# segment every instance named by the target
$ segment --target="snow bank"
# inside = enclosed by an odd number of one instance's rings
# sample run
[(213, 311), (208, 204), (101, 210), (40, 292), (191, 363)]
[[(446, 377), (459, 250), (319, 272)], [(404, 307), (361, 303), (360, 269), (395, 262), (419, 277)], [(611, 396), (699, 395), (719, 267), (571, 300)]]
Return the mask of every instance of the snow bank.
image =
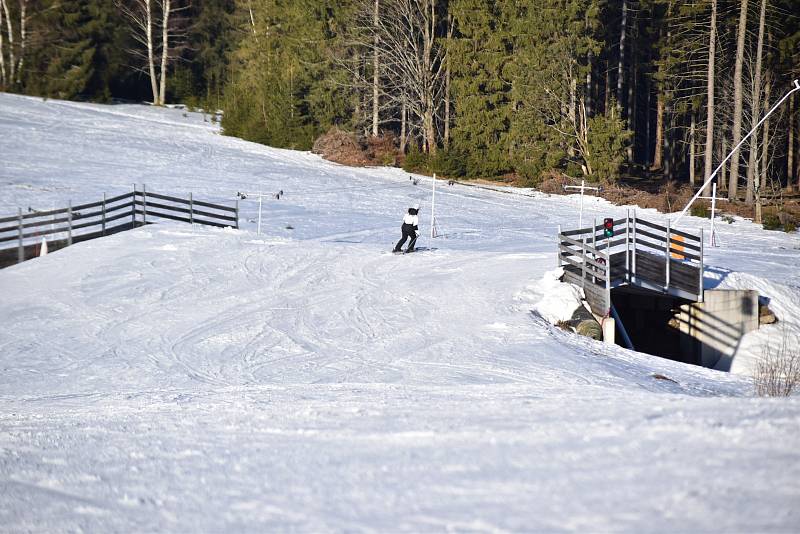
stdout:
[[(443, 237), (421, 243), (437, 250), (402, 257), (390, 254), (405, 206), (422, 201), (422, 236), (428, 235), (430, 182), (422, 177), (416, 187), (400, 169), (353, 169), (328, 163), (311, 154), (273, 149), (220, 136), (200, 115), (144, 106), (100, 106), (0, 95), (0, 215), (22, 206), (44, 208), (129, 190), (133, 182), (146, 182), (149, 191), (193, 192), (196, 198), (233, 201), (236, 191), (285, 191), (280, 201), (265, 202), (261, 236), (255, 236), (256, 202), (242, 202), (242, 231), (160, 224), (76, 245), (0, 272), (0, 531), (398, 531), (468, 530), (787, 531), (800, 522), (796, 501), (800, 467), (797, 437), (800, 399), (757, 399), (747, 377), (684, 365), (569, 335), (542, 320), (566, 317), (578, 295), (556, 284), (554, 266), (556, 227), (575, 225), (574, 199), (506, 194), (457, 186), (437, 188), (437, 217)], [(719, 284), (757, 284), (781, 314), (797, 304), (797, 236), (766, 234), (749, 223), (721, 227), (720, 239), (738, 247), (709, 250), (708, 264), (726, 277)], [(625, 209), (591, 202), (584, 217), (620, 216)], [(689, 230), (707, 223), (689, 216)]]

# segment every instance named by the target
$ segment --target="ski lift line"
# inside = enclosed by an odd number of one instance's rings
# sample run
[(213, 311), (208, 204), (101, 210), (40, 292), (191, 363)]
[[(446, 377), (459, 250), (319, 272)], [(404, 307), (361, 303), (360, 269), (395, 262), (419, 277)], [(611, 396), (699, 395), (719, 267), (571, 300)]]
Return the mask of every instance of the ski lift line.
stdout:
[(691, 206), (715, 178), (717, 174), (729, 159), (731, 159), (733, 156), (744, 143), (766, 120), (773, 112), (787, 100), (789, 96), (800, 89), (800, 79), (795, 79), (793, 88), (782, 97), (748, 133), (740, 141), (730, 152), (722, 162), (717, 167), (699, 189), (672, 223), (674, 227), (683, 218)]

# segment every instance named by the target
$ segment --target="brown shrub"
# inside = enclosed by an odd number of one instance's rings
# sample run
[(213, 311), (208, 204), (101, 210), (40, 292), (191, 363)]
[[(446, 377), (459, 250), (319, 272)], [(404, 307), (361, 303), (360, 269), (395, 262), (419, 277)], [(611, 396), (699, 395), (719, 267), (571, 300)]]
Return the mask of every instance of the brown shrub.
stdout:
[(579, 185), (580, 181), (572, 178), (560, 172), (553, 170), (545, 172), (541, 174), (541, 181), (537, 184), (536, 189), (544, 193), (553, 194), (560, 194), (573, 193), (574, 191), (566, 192), (562, 187), (566, 185)]
[(346, 132), (334, 126), (329, 131), (318, 138), (315, 142), (312, 148), (312, 152), (319, 155), (328, 160), (345, 165), (356, 166), (362, 166), (369, 165), (371, 161), (367, 154), (366, 147), (354, 134)]
[(371, 137), (367, 139), (360, 137), (353, 133), (347, 132), (334, 126), (327, 132), (318, 138), (313, 145), (312, 152), (320, 155), (327, 160), (346, 165), (355, 166), (386, 165), (390, 166), (397, 165), (400, 158), (397, 148), (397, 140), (393, 134), (387, 134), (375, 138)]
[(368, 157), (372, 160), (373, 164), (387, 166), (394, 166), (398, 164), (399, 159), (398, 140), (396, 136), (390, 132), (376, 137), (370, 137), (367, 141), (367, 151)]

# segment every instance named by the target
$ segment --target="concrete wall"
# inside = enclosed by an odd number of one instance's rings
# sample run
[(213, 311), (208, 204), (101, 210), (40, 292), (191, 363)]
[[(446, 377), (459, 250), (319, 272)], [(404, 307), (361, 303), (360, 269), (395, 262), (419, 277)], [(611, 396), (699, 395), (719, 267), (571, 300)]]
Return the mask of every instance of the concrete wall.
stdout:
[(681, 350), (686, 353), (696, 355), (699, 365), (726, 371), (730, 370), (733, 359), (736, 355), (743, 335), (758, 328), (759, 322), (758, 293), (754, 290), (705, 290), (704, 302), (681, 305), (676, 317), (681, 335)]

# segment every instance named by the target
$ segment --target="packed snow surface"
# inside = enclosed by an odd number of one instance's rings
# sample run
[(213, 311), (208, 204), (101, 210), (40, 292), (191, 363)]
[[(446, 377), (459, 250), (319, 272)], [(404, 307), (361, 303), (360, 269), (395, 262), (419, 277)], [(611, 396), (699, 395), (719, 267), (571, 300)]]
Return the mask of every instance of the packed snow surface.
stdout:
[[(145, 184), (148, 190), (232, 204), (238, 192), (285, 193), (281, 199), (265, 198), (261, 235), (256, 235), (257, 201), (241, 200), (241, 231), (162, 223), (80, 244), (0, 272), (0, 531), (185, 532), (264, 531), (797, 531), (800, 521), (800, 398), (755, 398), (748, 373), (724, 373), (678, 363), (569, 335), (550, 323), (569, 314), (574, 293), (555, 282), (557, 226), (576, 227), (579, 196), (551, 197), (528, 190), (437, 185), (436, 209), (439, 237), (430, 240), (431, 181), (393, 168), (347, 168), (308, 153), (274, 149), (221, 136), (218, 127), (201, 114), (131, 105), (103, 106), (0, 95), (0, 215), (94, 201)], [(706, 287), (756, 288), (782, 320), (745, 337), (742, 361), (751, 361), (771, 338), (800, 333), (800, 242), (797, 236), (768, 232), (740, 219), (719, 228), (720, 248), (706, 250)], [(399, 256), (390, 254), (406, 206), (421, 202), (423, 253)], [(587, 197), (585, 217), (621, 216), (628, 209)], [(688, 217), (684, 227), (695, 232), (708, 222)], [(666, 216), (640, 209), (638, 215), (662, 222)]]

